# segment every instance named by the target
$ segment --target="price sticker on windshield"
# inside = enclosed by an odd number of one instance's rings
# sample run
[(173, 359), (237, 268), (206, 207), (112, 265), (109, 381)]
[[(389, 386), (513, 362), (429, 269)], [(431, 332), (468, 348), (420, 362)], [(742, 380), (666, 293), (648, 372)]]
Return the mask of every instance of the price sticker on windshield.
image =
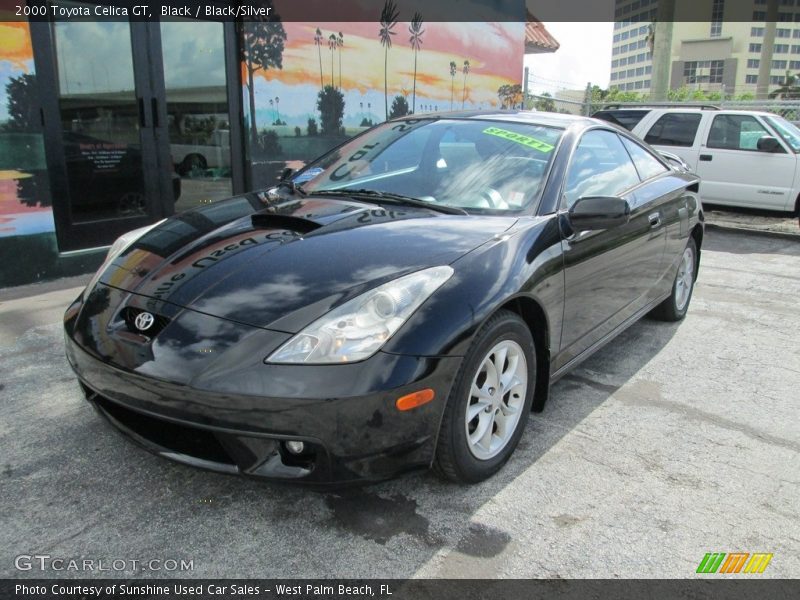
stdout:
[(483, 130), (483, 133), (503, 138), (535, 149), (543, 153), (548, 153), (554, 150), (554, 146), (543, 141), (532, 137), (495, 127), (489, 127)]

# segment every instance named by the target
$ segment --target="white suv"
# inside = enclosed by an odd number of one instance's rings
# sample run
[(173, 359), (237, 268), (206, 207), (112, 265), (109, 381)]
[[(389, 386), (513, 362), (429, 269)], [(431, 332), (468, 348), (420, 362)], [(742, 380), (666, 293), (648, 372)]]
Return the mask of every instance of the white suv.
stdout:
[(771, 113), (754, 111), (723, 110), (712, 107), (702, 108), (642, 108), (608, 108), (597, 112), (593, 116), (625, 127), (656, 149), (678, 155), (701, 178), (700, 195), (704, 203), (790, 212), (797, 214), (800, 210), (800, 129), (782, 117)]

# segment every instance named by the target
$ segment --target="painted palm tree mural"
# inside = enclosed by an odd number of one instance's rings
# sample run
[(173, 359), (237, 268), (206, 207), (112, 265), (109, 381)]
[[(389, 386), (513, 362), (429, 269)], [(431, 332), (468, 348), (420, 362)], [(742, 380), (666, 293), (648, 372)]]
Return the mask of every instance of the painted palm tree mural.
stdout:
[(454, 89), (454, 79), (457, 72), (457, 65), (455, 61), (451, 61), (449, 67), (450, 71), (451, 83), (450, 106), (451, 111), (453, 107)]
[[(510, 21), (489, 24), (427, 21), (423, 19), (424, 9), (408, 9), (398, 0), (380, 0), (371, 22), (288, 22), (281, 24), (284, 29), (283, 48), (265, 64), (269, 67), (255, 70), (251, 89), (246, 63), (242, 63), (243, 95), (247, 107), (249, 90), (255, 89), (254, 105), (250, 104), (257, 128), (248, 123), (248, 140), (257, 140), (250, 155), (259, 174), (254, 179), (254, 185), (270, 185), (291, 161), (306, 161), (327, 151), (363, 129), (386, 119), (413, 112), (434, 112), (449, 109), (497, 106), (512, 103), (512, 98), (498, 98), (498, 88), (519, 83), (524, 54), (525, 24)], [(456, 90), (457, 84), (461, 86), (461, 103)], [(272, 38), (262, 35), (265, 44)], [(265, 53), (274, 52), (274, 45)], [(346, 42), (347, 58), (343, 56)]]
[(470, 70), (470, 64), (468, 60), (464, 60), (462, 69), (463, 77), (464, 75), (462, 94), (462, 111), (464, 108), (466, 97), (466, 84), (467, 76)]
[(337, 38), (335, 34), (330, 34), (328, 40), (328, 46), (331, 53), (331, 86), (334, 87), (335, 86), (334, 79), (334, 55), (338, 46), (337, 43)]
[(344, 45), (344, 36), (341, 31), (338, 33), (337, 44), (339, 59), (339, 90), (342, 86), (342, 49)]
[(387, 121), (389, 117), (388, 92), (388, 52), (392, 45), (392, 41), (391, 37), (397, 33), (392, 29), (396, 26), (399, 16), (399, 11), (396, 4), (393, 0), (386, 0), (380, 16), (380, 26), (379, 37), (381, 45), (384, 47), (384, 85), (385, 117)]
[(424, 33), (424, 29), (422, 29), (423, 19), (420, 13), (416, 12), (413, 17), (409, 29), (410, 37), (409, 42), (414, 53), (414, 68), (411, 112), (415, 113), (416, 99), (417, 62), (418, 55), (423, 41), (422, 37)]
[[(255, 148), (258, 142), (258, 133), (255, 97), (255, 77), (257, 73), (273, 69), (282, 69), (283, 65), (282, 59), (287, 36), (282, 23), (278, 20), (257, 20), (244, 23), (241, 30), (241, 61), (245, 66), (247, 77), (246, 87), (248, 91), (250, 115), (249, 120), (251, 143)], [(270, 7), (272, 2), (267, 3)]]
[(323, 38), (322, 32), (319, 27), (317, 27), (314, 39), (315, 44), (318, 48), (319, 60), (320, 82), (320, 89), (324, 88), (324, 84), (322, 66), (321, 49)]
[(523, 97), (523, 91), (520, 84), (509, 85), (511, 84), (506, 84), (499, 87), (497, 91), (498, 96), (501, 102), (501, 108), (508, 109), (513, 108), (521, 104)]

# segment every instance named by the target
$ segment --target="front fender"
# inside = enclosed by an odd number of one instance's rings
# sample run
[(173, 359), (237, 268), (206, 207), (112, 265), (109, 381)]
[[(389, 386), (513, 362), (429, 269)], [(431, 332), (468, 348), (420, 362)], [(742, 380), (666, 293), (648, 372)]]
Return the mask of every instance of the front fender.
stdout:
[(546, 329), (551, 348), (558, 348), (560, 343), (561, 323), (563, 316), (564, 280), (560, 232), (555, 214), (542, 217), (520, 219), (519, 225), (457, 260), (452, 265), (455, 270), (453, 277), (428, 300), (422, 306), (382, 349), (386, 352), (422, 356), (464, 356), (475, 334), (485, 320), (506, 303), (518, 297), (533, 299), (541, 307), (547, 321), (540, 325)]

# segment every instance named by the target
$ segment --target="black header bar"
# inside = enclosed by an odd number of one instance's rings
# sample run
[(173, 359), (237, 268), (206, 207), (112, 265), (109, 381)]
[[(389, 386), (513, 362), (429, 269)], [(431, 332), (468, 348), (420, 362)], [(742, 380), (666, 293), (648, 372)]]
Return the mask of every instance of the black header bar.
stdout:
[[(395, 6), (398, 21), (410, 21), (415, 13), (420, 13), (426, 22), (524, 22), (529, 12), (539, 21), (594, 22), (626, 21), (648, 23), (656, 21), (686, 22), (691, 21), (708, 22), (712, 20), (712, 0), (166, 0), (107, 0), (78, 3), (65, 0), (0, 0), (0, 20), (10, 21), (31, 20), (128, 20), (141, 21), (187, 19), (254, 21), (279, 19), (286, 22), (379, 22), (385, 5), (391, 1)], [(763, 22), (768, 19), (787, 24), (800, 23), (800, 6), (778, 4), (775, 14), (767, 14), (768, 4), (754, 0), (724, 0), (722, 22)]]

